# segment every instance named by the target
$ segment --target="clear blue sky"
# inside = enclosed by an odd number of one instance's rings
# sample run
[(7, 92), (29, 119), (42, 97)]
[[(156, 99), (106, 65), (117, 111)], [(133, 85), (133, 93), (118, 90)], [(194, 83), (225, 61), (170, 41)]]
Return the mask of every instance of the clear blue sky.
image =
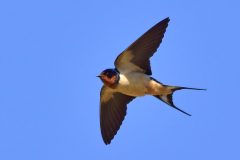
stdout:
[[(157, 0), (139, 1), (100, 1), (58, 0), (25, 1), (10, 0), (0, 2), (0, 149), (0, 160), (91, 160), (102, 159), (106, 160), (161, 159), (175, 160), (232, 159), (240, 159), (240, 139), (239, 114), (240, 110), (239, 101), (239, 69), (240, 5), (239, 1), (210, 1), (206, 0), (196, 1), (161, 1)], [(207, 88), (207, 91), (178, 91), (174, 96), (175, 104), (193, 115), (189, 117), (171, 108), (151, 96), (136, 99), (129, 105), (127, 116), (120, 130), (111, 145), (105, 146), (101, 138), (99, 120), (99, 92), (102, 84), (95, 76), (104, 69), (113, 67), (114, 60), (119, 53), (149, 28), (164, 18), (169, 16), (171, 20), (162, 44), (158, 51), (152, 59), (153, 76), (163, 83), (168, 84), (192, 87)]]

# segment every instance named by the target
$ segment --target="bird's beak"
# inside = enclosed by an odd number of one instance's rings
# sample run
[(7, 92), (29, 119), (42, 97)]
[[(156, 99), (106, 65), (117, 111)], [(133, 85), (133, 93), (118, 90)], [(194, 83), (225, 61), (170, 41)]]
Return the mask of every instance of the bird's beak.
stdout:
[(95, 77), (100, 77), (98, 78), (102, 77), (102, 75), (99, 75)]

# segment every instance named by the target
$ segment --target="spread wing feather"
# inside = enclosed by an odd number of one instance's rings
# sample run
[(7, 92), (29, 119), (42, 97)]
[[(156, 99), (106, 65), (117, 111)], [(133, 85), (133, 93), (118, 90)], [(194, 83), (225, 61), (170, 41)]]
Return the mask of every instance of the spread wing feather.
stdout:
[(101, 132), (103, 140), (106, 144), (110, 144), (112, 139), (113, 139), (119, 129), (126, 114), (127, 106), (127, 104), (135, 98), (135, 97), (125, 95), (117, 92), (112, 92), (114, 91), (110, 88), (105, 86), (103, 86), (101, 90), (100, 110), (100, 120)]
[(169, 18), (165, 18), (165, 19), (158, 23), (150, 29), (139, 38), (120, 54), (115, 61), (115, 67), (121, 72), (125, 72), (138, 71), (150, 75), (152, 74), (150, 63), (150, 59), (152, 56), (156, 51), (162, 41), (165, 32), (167, 27), (170, 20)]

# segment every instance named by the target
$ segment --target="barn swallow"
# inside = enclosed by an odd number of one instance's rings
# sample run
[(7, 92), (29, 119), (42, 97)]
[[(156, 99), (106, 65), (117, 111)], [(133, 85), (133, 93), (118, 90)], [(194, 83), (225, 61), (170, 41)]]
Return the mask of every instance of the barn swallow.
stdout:
[(104, 84), (101, 90), (100, 95), (100, 122), (101, 132), (103, 140), (106, 145), (111, 143), (111, 141), (114, 137), (119, 129), (126, 114), (127, 104), (137, 97), (147, 95), (151, 95), (162, 101), (172, 107), (185, 114), (190, 116), (190, 114), (176, 107), (173, 102), (172, 96), (175, 91), (183, 89), (204, 90), (204, 89), (193, 88), (176, 86), (166, 85), (162, 83), (151, 77), (152, 73), (150, 65), (150, 59), (156, 51), (162, 41), (165, 32), (167, 27), (170, 20), (169, 18), (165, 18), (150, 29), (134, 42), (117, 57), (114, 63), (115, 67), (114, 69), (107, 69), (101, 72), (102, 73), (98, 76)]

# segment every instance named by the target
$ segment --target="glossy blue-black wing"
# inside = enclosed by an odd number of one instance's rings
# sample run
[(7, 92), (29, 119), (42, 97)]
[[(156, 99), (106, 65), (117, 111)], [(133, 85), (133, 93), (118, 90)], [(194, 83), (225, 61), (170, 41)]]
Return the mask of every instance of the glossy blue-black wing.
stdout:
[(127, 106), (127, 104), (135, 98), (135, 97), (125, 95), (117, 92), (112, 92), (114, 91), (110, 88), (105, 86), (103, 86), (101, 90), (100, 107), (100, 124), (102, 137), (105, 144), (110, 144), (112, 139), (113, 139), (119, 129), (126, 114)]
[(165, 18), (165, 19), (158, 23), (150, 29), (139, 38), (120, 54), (115, 61), (115, 66), (119, 71), (124, 73), (125, 72), (137, 71), (150, 75), (152, 74), (150, 63), (150, 59), (156, 51), (162, 41), (165, 32), (167, 27), (170, 20), (169, 18)]

